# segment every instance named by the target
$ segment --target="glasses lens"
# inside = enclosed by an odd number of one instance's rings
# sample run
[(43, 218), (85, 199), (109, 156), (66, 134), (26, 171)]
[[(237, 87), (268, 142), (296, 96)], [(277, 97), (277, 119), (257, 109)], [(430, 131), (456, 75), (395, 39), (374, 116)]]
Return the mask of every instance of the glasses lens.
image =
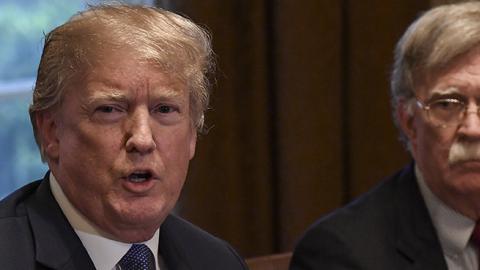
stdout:
[(461, 121), (463, 113), (465, 106), (461, 101), (454, 99), (439, 99), (441, 100), (436, 100), (432, 102), (428, 105), (430, 109), (429, 110), (429, 116), (431, 121), (435, 124), (444, 126), (451, 125), (456, 125)]

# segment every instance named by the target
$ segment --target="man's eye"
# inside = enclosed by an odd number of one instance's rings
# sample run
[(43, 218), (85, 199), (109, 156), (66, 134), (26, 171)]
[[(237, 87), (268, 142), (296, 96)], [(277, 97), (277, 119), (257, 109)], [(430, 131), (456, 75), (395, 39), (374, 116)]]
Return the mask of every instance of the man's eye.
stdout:
[(111, 113), (119, 110), (117, 109), (116, 108), (112, 106), (105, 105), (103, 106), (98, 106), (100, 107), (96, 108), (96, 111), (104, 113)]
[(92, 117), (98, 121), (105, 122), (111, 122), (116, 121), (120, 119), (124, 116), (126, 112), (125, 108), (119, 105), (98, 105), (94, 110)]
[(448, 101), (440, 101), (436, 103), (436, 106), (443, 109), (448, 109), (454, 106), (454, 104), (452, 102)]
[(455, 111), (463, 108), (463, 103), (458, 100), (454, 99), (445, 99), (443, 100), (439, 100), (435, 102), (431, 105), (432, 109), (438, 110)]
[(174, 107), (167, 105), (162, 105), (157, 107), (157, 111), (161, 113), (170, 113), (175, 111)]

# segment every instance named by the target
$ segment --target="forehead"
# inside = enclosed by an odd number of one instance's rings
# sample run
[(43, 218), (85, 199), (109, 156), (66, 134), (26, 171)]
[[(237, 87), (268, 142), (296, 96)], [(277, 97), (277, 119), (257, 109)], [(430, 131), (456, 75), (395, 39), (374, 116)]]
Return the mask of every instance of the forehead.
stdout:
[(121, 51), (117, 52), (112, 52), (102, 55), (85, 67), (84, 74), (84, 83), (91, 85), (97, 85), (102, 87), (94, 90), (113, 90), (118, 91), (147, 89), (150, 90), (162, 90), (163, 94), (174, 95), (178, 95), (186, 92), (186, 88), (183, 83), (170, 73), (163, 71), (160, 67), (142, 60), (127, 51)]
[(480, 48), (478, 47), (459, 57), (453, 61), (446, 67), (433, 72), (429, 75), (426, 76), (425, 82), (421, 84), (419, 95), (426, 96), (430, 96), (434, 94), (439, 94), (462, 93), (466, 95), (471, 95), (480, 96)]

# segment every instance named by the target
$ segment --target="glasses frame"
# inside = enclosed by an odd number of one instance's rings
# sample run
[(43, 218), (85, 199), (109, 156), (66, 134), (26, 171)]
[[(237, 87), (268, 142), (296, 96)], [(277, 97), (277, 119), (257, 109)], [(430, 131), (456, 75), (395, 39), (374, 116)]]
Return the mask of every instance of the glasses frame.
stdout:
[[(423, 102), (417, 97), (414, 99), (416, 100), (415, 104), (421, 109), (425, 111), (427, 118), (430, 122), (434, 124), (435, 120), (432, 120), (431, 112), (431, 105), (436, 103), (448, 101), (449, 102), (458, 104), (462, 105), (462, 110), (461, 110), (458, 118), (455, 123), (440, 123), (436, 126), (443, 128), (445, 128), (453, 126), (458, 126), (463, 120), (465, 118), (466, 112), (468, 109), (468, 104), (467, 104), (463, 101), (459, 99), (453, 98), (442, 98), (431, 100), (432, 101)], [(480, 108), (477, 108), (477, 114), (480, 110)], [(443, 121), (438, 121), (441, 122)]]

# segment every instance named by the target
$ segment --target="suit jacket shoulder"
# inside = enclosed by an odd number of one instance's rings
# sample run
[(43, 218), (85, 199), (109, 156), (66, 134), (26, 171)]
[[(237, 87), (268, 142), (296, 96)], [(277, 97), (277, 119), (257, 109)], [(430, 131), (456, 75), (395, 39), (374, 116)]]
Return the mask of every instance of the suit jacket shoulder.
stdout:
[(26, 270), (57, 269), (72, 270), (77, 269), (96, 270), (80, 240), (66, 219), (51, 193), (47, 174), (43, 180), (38, 180), (19, 189), (0, 202), (0, 268), (7, 270)]
[[(35, 264), (33, 260), (34, 254), (34, 246), (27, 218), (25, 206), (23, 203), (35, 189), (38, 184), (29, 184), (16, 193), (12, 194), (0, 202), (0, 264), (2, 265), (1, 269), (35, 269)], [(19, 254), (21, 254), (27, 258), (33, 258), (30, 260), (27, 259), (21, 260)]]
[(348, 205), (317, 221), (304, 235), (295, 249), (291, 266), (291, 270), (306, 269), (366, 269), (370, 270), (397, 269), (447, 269), (438, 239), (422, 197), (417, 186), (412, 164), (406, 168), (385, 180), (377, 187)]
[[(43, 269), (84, 270), (95, 270), (93, 263), (77, 235), (67, 220), (51, 193), (47, 174), (44, 179), (31, 183), (16, 191), (0, 202), (0, 270), (39, 270)], [(160, 251), (167, 265), (168, 270), (184, 270), (247, 269), (243, 261), (227, 243), (211, 235), (182, 219), (174, 216), (168, 216), (161, 227), (160, 238)]]
[(169, 215), (160, 228), (160, 251), (166, 262), (169, 269), (176, 269), (181, 270), (185, 269), (212, 270), (219, 269), (217, 270), (227, 269), (231, 270), (242, 269), (247, 269), (244, 262), (229, 244), (222, 240), (213, 236), (194, 225), (174, 215)]

